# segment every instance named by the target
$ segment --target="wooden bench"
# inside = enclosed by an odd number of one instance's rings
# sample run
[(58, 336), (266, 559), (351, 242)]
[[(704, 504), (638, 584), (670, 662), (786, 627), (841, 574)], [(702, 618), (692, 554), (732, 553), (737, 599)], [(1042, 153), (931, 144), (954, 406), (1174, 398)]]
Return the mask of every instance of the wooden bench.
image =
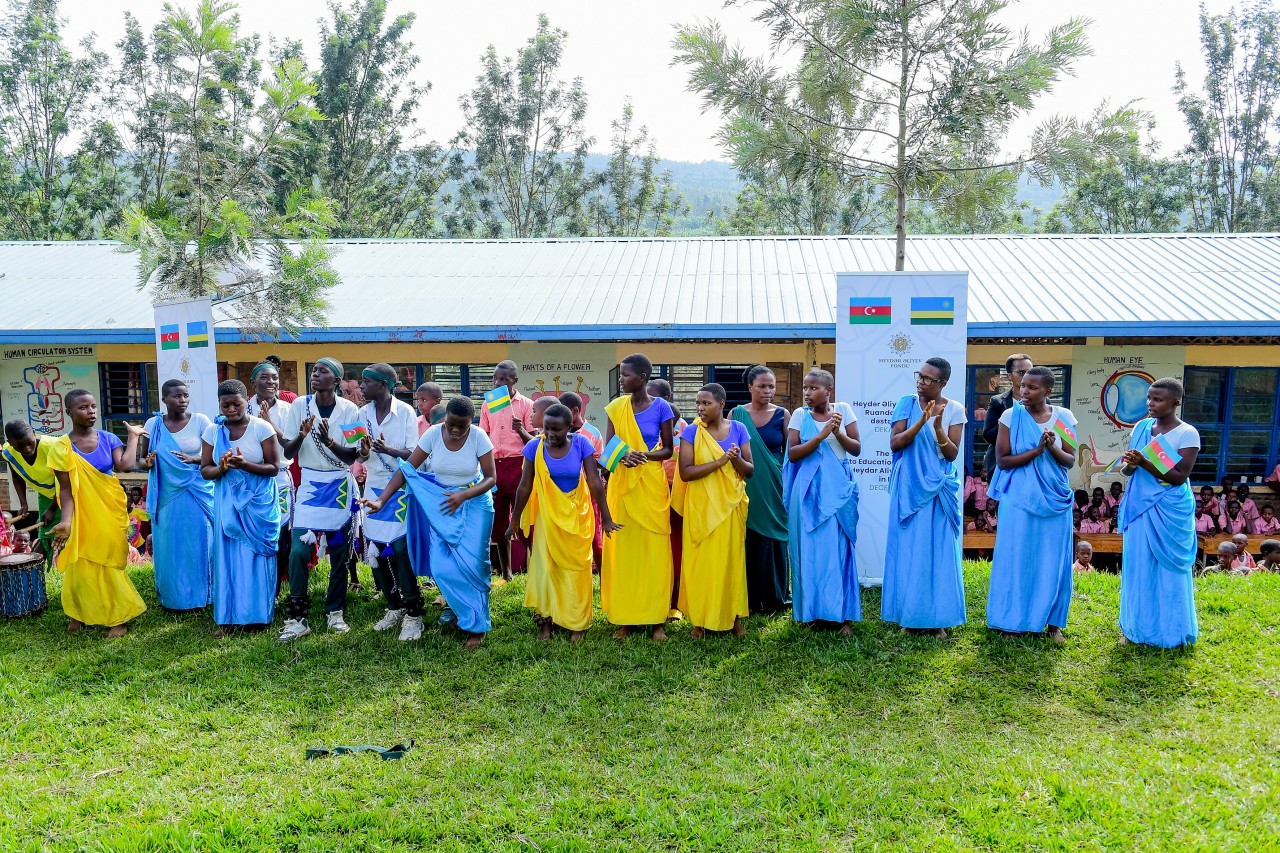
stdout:
[(1087, 534), (1075, 533), (1075, 541), (1076, 545), (1081, 541), (1088, 541), (1092, 546), (1095, 554), (1121, 554), (1123, 550), (1123, 536), (1119, 534)]

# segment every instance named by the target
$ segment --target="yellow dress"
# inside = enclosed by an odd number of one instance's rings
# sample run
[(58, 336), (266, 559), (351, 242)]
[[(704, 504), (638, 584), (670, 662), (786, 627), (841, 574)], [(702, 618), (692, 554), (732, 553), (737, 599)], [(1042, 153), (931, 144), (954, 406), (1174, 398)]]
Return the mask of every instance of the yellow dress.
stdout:
[(530, 541), (525, 604), (540, 616), (549, 617), (555, 624), (572, 631), (581, 631), (589, 627), (592, 617), (592, 546), (595, 528), (595, 516), (590, 494), (583, 474), (573, 492), (565, 493), (553, 481), (545, 460), (545, 441), (540, 441), (535, 457), (533, 491), (522, 517), (522, 529), (527, 537), (532, 529), (535, 533)]
[(87, 624), (111, 627), (121, 625), (145, 612), (146, 607), (125, 571), (129, 556), (127, 499), (117, 479), (96, 469), (74, 449), (69, 436), (63, 436), (53, 443), (48, 462), (50, 470), (67, 472), (74, 501), (74, 514), (69, 538), (57, 558), (56, 565), (63, 572), (62, 605), (68, 616)]
[[(748, 501), (744, 480), (729, 463), (705, 477), (689, 482), (678, 480), (672, 503), (684, 518), (682, 567), (679, 594), (679, 608), (694, 626), (716, 631), (732, 629), (736, 617), (745, 617), (749, 614), (745, 559), (745, 541)], [(699, 420), (695, 420), (697, 431), (694, 446), (694, 462), (699, 465), (712, 462), (724, 455), (724, 451)]]
[[(624, 527), (604, 540), (601, 573), (601, 603), (608, 622), (620, 625), (659, 625), (666, 621), (670, 608), (674, 572), (670, 538), (670, 492), (663, 465), (651, 462), (630, 468), (620, 465), (609, 477), (607, 500), (613, 520)], [(617, 436), (633, 449), (646, 446), (634, 414), (630, 395), (625, 395), (612, 401), (605, 409)]]

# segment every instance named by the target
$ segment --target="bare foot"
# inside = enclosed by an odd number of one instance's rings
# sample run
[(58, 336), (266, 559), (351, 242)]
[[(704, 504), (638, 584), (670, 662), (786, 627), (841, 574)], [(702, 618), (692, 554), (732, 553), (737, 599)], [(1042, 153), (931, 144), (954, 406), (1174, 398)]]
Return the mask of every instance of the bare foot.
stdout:
[(569, 638), (570, 643), (578, 643), (583, 639), (584, 635), (584, 631), (572, 631)]
[(618, 640), (625, 639), (629, 635), (630, 631), (629, 626), (623, 626), (614, 632), (613, 638)]
[(502, 574), (502, 579), (506, 582), (511, 582), (513, 579), (513, 572), (509, 569), (505, 569)]
[(229, 632), (226, 628), (219, 626), (213, 631), (212, 636), (215, 639), (221, 639), (228, 636)]
[(691, 630), (691, 635), (692, 639), (697, 640), (703, 639), (704, 635), (704, 630), (701, 626), (696, 626)]
[(1055, 626), (1050, 626), (1046, 633), (1050, 640), (1055, 644), (1064, 644), (1067, 640), (1061, 629)]
[(1122, 634), (1120, 638), (1120, 644), (1123, 646), (1131, 645), (1133, 643), (1126, 636)]
[(1000, 635), (1005, 638), (1018, 638), (1024, 635), (1022, 632), (999, 630)]
[(746, 636), (747, 632), (744, 625), (743, 625), (740, 617), (736, 617), (734, 623), (732, 631), (734, 635), (740, 638)]
[(124, 637), (127, 633), (127, 627), (121, 625), (110, 628), (106, 635), (106, 639), (116, 639)]
[(843, 637), (851, 637), (852, 633), (851, 624), (846, 623), (840, 628), (839, 635)]
[(465, 644), (465, 648), (469, 650), (474, 650), (480, 647), (484, 641), (485, 635), (477, 633), (469, 636)]
[(540, 641), (545, 641), (550, 639), (552, 632), (552, 624), (548, 621), (543, 624), (537, 635), (536, 639)]
[(934, 629), (929, 633), (934, 637), (938, 639), (944, 640), (948, 638), (947, 632), (943, 629), (939, 628), (938, 629)]
[(664, 642), (668, 639), (662, 626), (659, 625), (654, 628), (651, 635), (653, 642)]
[(71, 619), (67, 628), (67, 633), (73, 634), (81, 632), (86, 625), (82, 622), (75, 619)]

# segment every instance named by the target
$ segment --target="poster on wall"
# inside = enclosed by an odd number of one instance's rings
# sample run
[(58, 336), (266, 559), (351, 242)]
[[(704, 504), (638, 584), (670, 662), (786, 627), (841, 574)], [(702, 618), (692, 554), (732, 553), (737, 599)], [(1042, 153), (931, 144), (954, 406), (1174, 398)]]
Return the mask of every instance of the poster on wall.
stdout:
[(66, 434), (72, 425), (64, 407), (65, 394), (70, 390), (81, 388), (91, 391), (101, 402), (96, 351), (95, 346), (19, 346), (4, 348), (0, 368), (0, 389), (4, 420), (21, 418), (26, 421), (38, 435), (56, 436)]
[(967, 314), (968, 276), (966, 272), (940, 273), (837, 273), (836, 376), (836, 399), (850, 404), (857, 415), (862, 449), (853, 466), (860, 490), (857, 558), (860, 581), (865, 585), (879, 585), (882, 581), (888, 525), (891, 415), (899, 398), (915, 391), (914, 374), (925, 359), (937, 356), (949, 360), (953, 373), (943, 393), (948, 399), (966, 400)]
[(1184, 372), (1185, 348), (1178, 346), (1143, 346), (1073, 346), (1070, 408), (1077, 419), (1081, 444), (1080, 463), (1072, 472), (1072, 487), (1090, 490), (1113, 479), (1122, 480), (1122, 475), (1101, 476), (1101, 472), (1127, 448), (1130, 433), (1134, 424), (1147, 416), (1146, 395), (1153, 381), (1163, 377), (1181, 378)]
[(211, 418), (219, 414), (217, 396), (218, 374), (211, 299), (175, 301), (155, 304), (157, 367), (157, 379), (160, 384), (172, 379), (182, 379), (190, 392), (189, 412), (200, 412)]
[(511, 345), (509, 357), (519, 366), (519, 388), (521, 393), (535, 400), (544, 396), (556, 396), (567, 391), (573, 391), (583, 398), (585, 406), (584, 417), (603, 432), (605, 420), (604, 408), (609, 401), (609, 372), (615, 366), (616, 346), (612, 344), (568, 344), (523, 342)]

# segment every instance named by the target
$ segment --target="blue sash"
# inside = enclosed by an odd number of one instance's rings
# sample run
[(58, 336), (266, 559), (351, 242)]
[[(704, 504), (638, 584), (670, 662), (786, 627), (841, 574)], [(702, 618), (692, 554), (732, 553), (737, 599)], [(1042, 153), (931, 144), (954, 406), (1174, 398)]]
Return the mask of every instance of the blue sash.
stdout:
[[(216, 498), (222, 534), (243, 544), (260, 556), (274, 555), (277, 549), (280, 525), (280, 512), (274, 477), (266, 477), (233, 468), (217, 480)], [(215, 462), (231, 449), (229, 430), (225, 424), (219, 424), (214, 452)]]
[[(1067, 471), (1048, 453), (1042, 453), (1027, 465), (1011, 469), (996, 469), (991, 478), (988, 495), (1003, 503), (1007, 500), (1013, 502), (1018, 508), (1035, 516), (1045, 518), (1070, 513), (1073, 505), (1073, 493), (1070, 487)], [(1015, 402), (1012, 407), (1010, 434), (1010, 452), (1014, 455), (1033, 450), (1040, 442), (1045, 428), (1036, 422), (1021, 402)]]

